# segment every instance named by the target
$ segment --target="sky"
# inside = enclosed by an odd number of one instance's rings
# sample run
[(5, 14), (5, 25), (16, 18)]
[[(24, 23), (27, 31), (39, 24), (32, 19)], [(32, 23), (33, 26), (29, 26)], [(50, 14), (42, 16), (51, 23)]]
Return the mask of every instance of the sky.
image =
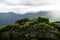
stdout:
[(60, 9), (60, 0), (0, 0), (0, 12), (11, 12), (9, 11), (13, 12), (20, 13), (25, 13), (31, 11), (59, 11)]

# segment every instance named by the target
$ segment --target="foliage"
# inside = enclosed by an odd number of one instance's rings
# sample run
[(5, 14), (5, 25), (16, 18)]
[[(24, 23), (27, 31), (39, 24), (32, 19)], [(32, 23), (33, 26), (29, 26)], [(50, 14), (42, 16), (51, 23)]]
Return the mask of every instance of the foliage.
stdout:
[(25, 23), (25, 22), (29, 22), (31, 20), (27, 18), (25, 18), (23, 19), (17, 20), (16, 23), (22, 25), (26, 24)]
[(47, 18), (42, 17), (38, 17), (37, 19), (39, 23), (49, 23), (49, 19)]
[(37, 17), (39, 18), (34, 18), (31, 20), (27, 18), (22, 19), (18, 20), (17, 20), (15, 24), (10, 24), (1, 28), (0, 29), (0, 40), (60, 40), (59, 36), (60, 38), (60, 28), (59, 30), (60, 26), (60, 25), (54, 22), (55, 23), (49, 23), (49, 19), (47, 18), (41, 17)]

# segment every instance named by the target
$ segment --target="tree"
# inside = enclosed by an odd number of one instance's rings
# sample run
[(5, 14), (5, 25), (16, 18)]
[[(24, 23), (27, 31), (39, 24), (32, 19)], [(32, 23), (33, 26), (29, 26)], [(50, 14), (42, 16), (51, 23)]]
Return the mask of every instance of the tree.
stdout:
[(39, 38), (41, 38), (45, 40), (57, 40), (58, 39), (56, 33), (57, 32), (59, 31), (54, 28), (54, 27), (44, 23), (41, 23), (37, 25), (39, 32), (37, 36)]
[(10, 24), (1, 28), (0, 26), (0, 40), (60, 40), (59, 36), (60, 38), (60, 29), (59, 31), (60, 25), (58, 25), (55, 23), (49, 23), (49, 19), (48, 18), (38, 17), (39, 18), (35, 18), (31, 20), (27, 18), (22, 19), (18, 20), (17, 20), (15, 24)]
[(18, 40), (16, 39), (20, 40), (19, 39), (20, 27), (18, 24), (12, 24), (8, 25), (5, 27), (1, 29), (0, 30), (0, 40)]
[(31, 22), (33, 26), (33, 24), (38, 24), (39, 23), (37, 19), (38, 18), (33, 18)]
[(26, 21), (27, 22), (31, 21), (31, 20), (27, 18), (22, 18), (24, 19), (17, 20), (16, 23), (20, 25), (24, 25)]
[(38, 17), (37, 19), (39, 23), (49, 23), (49, 19), (47, 18), (42, 17)]

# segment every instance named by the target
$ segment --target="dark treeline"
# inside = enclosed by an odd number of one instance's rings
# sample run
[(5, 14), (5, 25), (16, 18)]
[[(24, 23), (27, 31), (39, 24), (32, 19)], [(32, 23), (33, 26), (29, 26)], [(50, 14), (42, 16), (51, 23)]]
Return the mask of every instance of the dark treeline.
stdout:
[(24, 18), (16, 21), (15, 24), (11, 24), (4, 26), (0, 27), (0, 40), (60, 40), (59, 36), (60, 38), (60, 22), (49, 22), (49, 19), (47, 18), (41, 17), (37, 17), (39, 18), (33, 18), (32, 20), (28, 18)]

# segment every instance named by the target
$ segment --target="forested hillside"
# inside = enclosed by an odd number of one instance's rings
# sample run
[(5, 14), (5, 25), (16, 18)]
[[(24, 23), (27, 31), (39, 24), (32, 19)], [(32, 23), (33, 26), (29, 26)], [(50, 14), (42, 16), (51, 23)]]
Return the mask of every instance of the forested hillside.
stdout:
[(0, 29), (0, 40), (60, 40), (60, 23), (58, 22), (49, 22), (49, 18), (42, 17), (38, 17), (36, 18), (31, 19), (27, 18), (19, 19), (14, 23), (16, 24), (10, 24), (5, 26), (1, 26)]

